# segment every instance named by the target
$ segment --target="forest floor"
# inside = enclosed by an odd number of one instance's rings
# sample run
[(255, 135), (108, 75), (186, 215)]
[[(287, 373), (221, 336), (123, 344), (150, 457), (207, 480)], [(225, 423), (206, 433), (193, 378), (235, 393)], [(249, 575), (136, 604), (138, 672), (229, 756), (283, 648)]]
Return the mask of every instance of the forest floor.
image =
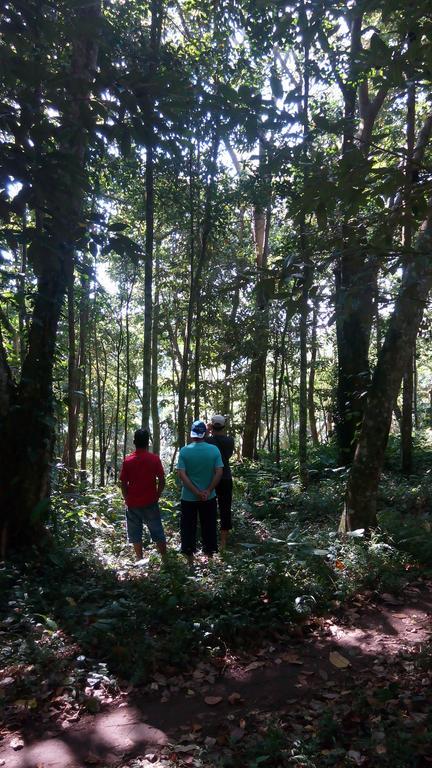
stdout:
[[(400, 596), (363, 592), (334, 614), (304, 623), (295, 635), (276, 638), (250, 653), (231, 657), (223, 667), (202, 662), (180, 676), (156, 674), (148, 692), (133, 688), (124, 691), (94, 715), (87, 714), (77, 722), (66, 711), (64, 720), (53, 727), (48, 718), (28, 724), (18, 732), (6, 728), (0, 748), (0, 764), (10, 768), (79, 768), (87, 766), (128, 766), (135, 768), (178, 765), (198, 768), (225, 764), (241, 766), (278, 765), (382, 765), (384, 756), (395, 765), (412, 765), (412, 755), (403, 752), (406, 736), (416, 736), (416, 765), (432, 765), (431, 743), (427, 733), (430, 714), (432, 671), (422, 653), (432, 635), (432, 581), (418, 580), (408, 585)], [(318, 754), (310, 755), (304, 738), (316, 735), (319, 745)]]
[(0, 566), (0, 765), (9, 768), (161, 767), (196, 768), (348, 768), (357, 765), (367, 768), (428, 768), (432, 763), (431, 661), (432, 657), (432, 563), (431, 476), (429, 469), (404, 484), (400, 475), (389, 473), (382, 482), (380, 528), (369, 540), (358, 532), (343, 540), (335, 534), (345, 478), (329, 474), (302, 491), (295, 480), (284, 481), (268, 467), (237, 468), (234, 534), (227, 552), (209, 564), (199, 557), (192, 573), (178, 553), (177, 488), (169, 487), (162, 504), (171, 555), (164, 567), (149, 547), (145, 568), (135, 568), (123, 532), (123, 509), (117, 489), (110, 488), (55, 498), (51, 545), (45, 553)]

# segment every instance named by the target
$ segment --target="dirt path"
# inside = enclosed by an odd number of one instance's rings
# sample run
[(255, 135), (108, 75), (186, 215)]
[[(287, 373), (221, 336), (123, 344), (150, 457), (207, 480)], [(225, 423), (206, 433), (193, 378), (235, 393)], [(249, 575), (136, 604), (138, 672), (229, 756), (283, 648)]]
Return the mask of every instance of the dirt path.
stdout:
[[(296, 706), (324, 707), (337, 697), (348, 696), (361, 685), (366, 687), (381, 676), (391, 678), (396, 667), (409, 672), (409, 655), (421, 650), (432, 635), (432, 582), (407, 586), (402, 598), (386, 594), (379, 596), (366, 593), (330, 618), (321, 619), (310, 632), (306, 626), (303, 637), (278, 639), (258, 649), (255, 655), (246, 659), (234, 659), (221, 671), (201, 663), (188, 678), (156, 676), (148, 691), (130, 691), (114, 706), (74, 723), (65, 721), (63, 727), (18, 734), (9, 733), (0, 745), (0, 764), (8, 768), (82, 768), (87, 765), (111, 766), (120, 765), (132, 756), (151, 754), (153, 760), (160, 749), (169, 744), (181, 757), (183, 741), (191, 742), (199, 736), (200, 743), (213, 744), (221, 727), (230, 728), (231, 740), (242, 738), (249, 716), (258, 713), (284, 713), (288, 705), (293, 712)], [(17, 751), (9, 745), (14, 737), (22, 737), (25, 745)], [(188, 754), (188, 764), (193, 765), (193, 751)]]

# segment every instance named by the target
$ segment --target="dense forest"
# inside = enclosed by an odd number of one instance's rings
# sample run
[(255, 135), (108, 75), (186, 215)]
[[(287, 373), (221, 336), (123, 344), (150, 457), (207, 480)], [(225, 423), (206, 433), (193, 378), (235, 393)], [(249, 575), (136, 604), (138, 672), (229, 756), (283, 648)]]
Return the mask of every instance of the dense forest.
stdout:
[(171, 455), (185, 443), (186, 423), (212, 409), (228, 414), (244, 458), (251, 459), (267, 449), (279, 464), (282, 452), (297, 446), (300, 478), (308, 483), (308, 446), (337, 440), (340, 466), (353, 462), (346, 495), (346, 525), (356, 529), (376, 522), (376, 491), (390, 428), (401, 431), (403, 470), (412, 469), (412, 428), (430, 420), (430, 344), (426, 308), (431, 279), (430, 244), (430, 19), (422, 2), (407, 11), (404, 3), (300, 3), (292, 7), (279, 3), (172, 4), (157, 0), (150, 3), (4, 3), (2, 31), (2, 213), (3, 227), (1, 322), (2, 503), (11, 540), (34, 536), (47, 507), (50, 486), (59, 479), (104, 484), (112, 472), (115, 482), (133, 425), (151, 426), (154, 451)]
[[(44, 622), (52, 636), (63, 626), (86, 653), (100, 642), (101, 662), (124, 678), (146, 683), (172, 653), (187, 665), (188, 652), (226, 654), (255, 626), (258, 633), (287, 619), (299, 621), (390, 572), (390, 592), (397, 591), (395, 573), (419, 573), (431, 563), (432, 349), (430, 290), (432, 286), (432, 18), (429, 2), (393, 0), (220, 0), (5, 0), (1, 3), (0, 216), (0, 529), (5, 584)], [(173, 556), (171, 577), (156, 569), (144, 585), (132, 573), (130, 593), (116, 594), (127, 572), (121, 528), (120, 470), (138, 426), (150, 430), (151, 451), (161, 456), (168, 478), (165, 507), (176, 542), (176, 461), (195, 419), (209, 420), (213, 413), (223, 414), (236, 445), (233, 463), (237, 517), (231, 563), (221, 579), (203, 570), (214, 605), (188, 592), (188, 576)], [(109, 638), (122, 630), (107, 623), (105, 640), (81, 626), (75, 613), (81, 571), (119, 601), (144, 593), (146, 605), (136, 622), (151, 628), (142, 643), (152, 662), (126, 662)], [(279, 762), (275, 752), (229, 760), (189, 765), (378, 765), (356, 759), (363, 747), (354, 746), (351, 762)], [(156, 616), (175, 638), (154, 647), (153, 624)], [(17, 575), (26, 561), (32, 570), (21, 577), (36, 585), (27, 593)], [(53, 590), (68, 577), (61, 601)], [(420, 760), (387, 764), (427, 766)], [(15, 637), (13, 654), (24, 653)]]

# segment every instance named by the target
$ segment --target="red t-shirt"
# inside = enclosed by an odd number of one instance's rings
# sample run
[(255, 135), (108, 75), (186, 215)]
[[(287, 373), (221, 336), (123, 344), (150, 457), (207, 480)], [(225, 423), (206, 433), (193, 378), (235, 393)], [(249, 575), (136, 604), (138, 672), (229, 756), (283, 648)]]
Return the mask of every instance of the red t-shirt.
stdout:
[(128, 507), (140, 507), (147, 506), (157, 501), (157, 487), (156, 478), (164, 478), (164, 470), (160, 458), (155, 454), (151, 453), (145, 449), (139, 448), (133, 453), (126, 457), (123, 463), (119, 479), (127, 484), (126, 503)]

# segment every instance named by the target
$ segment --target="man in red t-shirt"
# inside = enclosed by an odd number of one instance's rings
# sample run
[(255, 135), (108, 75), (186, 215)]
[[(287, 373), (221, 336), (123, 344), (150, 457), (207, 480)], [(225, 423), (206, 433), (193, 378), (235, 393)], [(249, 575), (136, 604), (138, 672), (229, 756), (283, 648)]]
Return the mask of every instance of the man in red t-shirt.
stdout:
[(142, 544), (143, 522), (147, 525), (151, 537), (162, 557), (166, 555), (166, 541), (160, 514), (158, 502), (165, 485), (165, 477), (163, 467), (159, 456), (149, 452), (149, 431), (144, 429), (137, 429), (134, 435), (134, 442), (136, 449), (133, 453), (126, 457), (123, 463), (120, 475), (122, 493), (127, 507), (126, 513), (128, 540), (133, 545), (138, 562), (143, 559), (143, 548)]

